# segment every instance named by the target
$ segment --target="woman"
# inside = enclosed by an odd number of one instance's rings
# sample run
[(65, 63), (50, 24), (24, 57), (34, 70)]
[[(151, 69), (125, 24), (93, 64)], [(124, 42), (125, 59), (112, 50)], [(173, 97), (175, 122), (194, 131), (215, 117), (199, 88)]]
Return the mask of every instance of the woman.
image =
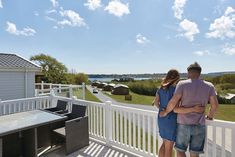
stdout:
[[(158, 113), (158, 124), (160, 135), (163, 140), (163, 142), (160, 148), (159, 153), (159, 157), (172, 157), (173, 146), (176, 140), (176, 136), (177, 118), (177, 114), (178, 113), (186, 112), (202, 112), (202, 108), (198, 107), (200, 105), (191, 108), (187, 108), (187, 110), (184, 110), (177, 107), (176, 106), (177, 110), (173, 110), (177, 113), (175, 113), (173, 111), (168, 114), (167, 115), (166, 117), (160, 117)], [(154, 103), (154, 105), (158, 107), (159, 108), (159, 112), (165, 110), (166, 106), (167, 108), (168, 103), (173, 96), (175, 89), (175, 87), (178, 82), (180, 78), (179, 72), (174, 69), (170, 69), (172, 70), (169, 70), (166, 76), (162, 81), (160, 89), (157, 91)]]

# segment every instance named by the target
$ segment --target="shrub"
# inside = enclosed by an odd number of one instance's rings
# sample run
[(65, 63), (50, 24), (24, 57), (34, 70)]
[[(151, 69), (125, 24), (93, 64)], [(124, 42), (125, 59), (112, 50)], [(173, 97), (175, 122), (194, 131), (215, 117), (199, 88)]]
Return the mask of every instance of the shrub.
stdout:
[(155, 96), (156, 92), (158, 89), (160, 84), (159, 81), (155, 80), (140, 80), (142, 81), (138, 81), (127, 83), (127, 84), (132, 92), (143, 95), (154, 96)]
[(225, 90), (231, 89), (235, 89), (235, 84), (229, 83), (222, 83), (224, 84), (220, 84), (218, 85), (220, 89)]

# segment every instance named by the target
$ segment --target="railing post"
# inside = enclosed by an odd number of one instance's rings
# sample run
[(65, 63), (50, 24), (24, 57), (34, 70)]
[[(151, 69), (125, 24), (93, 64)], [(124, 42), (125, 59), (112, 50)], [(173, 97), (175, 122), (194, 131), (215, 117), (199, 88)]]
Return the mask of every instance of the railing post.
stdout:
[(69, 90), (69, 98), (72, 98), (73, 96), (73, 92), (72, 85), (70, 83)]
[(231, 143), (232, 146), (231, 151), (232, 155), (230, 156), (234, 157), (235, 155), (235, 130), (234, 126), (231, 130), (232, 134), (232, 145)]
[(38, 97), (39, 96), (39, 92), (38, 94), (39, 90), (37, 89), (35, 89), (35, 97)]
[(44, 87), (44, 81), (41, 81), (41, 92), (43, 95), (44, 91), (43, 93)]
[(59, 84), (59, 93), (61, 93), (61, 84)]
[(3, 111), (2, 100), (0, 98), (0, 115), (3, 115)]
[(70, 101), (68, 110), (71, 112), (72, 111), (72, 107), (75, 102), (75, 100), (78, 98), (76, 96), (72, 96), (71, 101)]
[(50, 83), (50, 89), (52, 89), (52, 83)]
[(110, 101), (106, 101), (105, 104), (105, 130), (106, 144), (107, 146), (111, 146), (111, 143), (110, 143), (112, 139), (112, 124), (113, 126), (112, 121), (112, 107), (111, 109), (112, 102)]
[(57, 100), (55, 98), (55, 93), (53, 89), (49, 91), (51, 92), (50, 93), (51, 107), (52, 107), (56, 106)]
[(82, 97), (84, 101), (85, 99), (86, 87), (84, 81), (82, 84)]
[(53, 91), (55, 96), (58, 94), (57, 89), (58, 88), (53, 88), (49, 91)]

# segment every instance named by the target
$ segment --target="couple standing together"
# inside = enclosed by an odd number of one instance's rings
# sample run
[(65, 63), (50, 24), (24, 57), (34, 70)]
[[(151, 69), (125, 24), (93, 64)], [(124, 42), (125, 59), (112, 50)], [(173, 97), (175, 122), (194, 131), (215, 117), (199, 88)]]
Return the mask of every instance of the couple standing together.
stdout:
[[(200, 77), (201, 71), (202, 69), (198, 63), (194, 63), (187, 68), (188, 72), (188, 80), (179, 81), (180, 77), (178, 70), (171, 70), (168, 72), (161, 85), (161, 88), (157, 91), (156, 96), (154, 103), (159, 109), (158, 122), (160, 135), (163, 140), (163, 143), (160, 148), (159, 153), (159, 157), (172, 157), (173, 145), (177, 152), (177, 157), (184, 157), (187, 155), (185, 153), (189, 146), (190, 157), (197, 157), (204, 152), (204, 146), (206, 130), (205, 125), (205, 119), (212, 120), (214, 116), (218, 106), (218, 102), (215, 89), (212, 83), (201, 80)], [(204, 113), (207, 104), (210, 103), (210, 108), (206, 117)]]

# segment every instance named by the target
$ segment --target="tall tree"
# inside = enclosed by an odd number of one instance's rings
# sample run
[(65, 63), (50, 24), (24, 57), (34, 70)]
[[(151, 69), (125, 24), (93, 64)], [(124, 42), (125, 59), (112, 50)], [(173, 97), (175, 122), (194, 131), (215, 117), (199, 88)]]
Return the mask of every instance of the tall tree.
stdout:
[(67, 73), (66, 75), (67, 83), (70, 84), (74, 84), (81, 85), (84, 81), (84, 83), (88, 83), (88, 76), (86, 74), (82, 73), (77, 73), (75, 74), (71, 73)]
[(68, 70), (65, 65), (58, 61), (54, 58), (48, 55), (43, 54), (39, 54), (31, 57), (30, 60), (33, 61), (38, 64), (42, 67), (42, 71), (45, 77), (45, 81), (52, 83), (64, 83), (66, 80), (65, 75)]

